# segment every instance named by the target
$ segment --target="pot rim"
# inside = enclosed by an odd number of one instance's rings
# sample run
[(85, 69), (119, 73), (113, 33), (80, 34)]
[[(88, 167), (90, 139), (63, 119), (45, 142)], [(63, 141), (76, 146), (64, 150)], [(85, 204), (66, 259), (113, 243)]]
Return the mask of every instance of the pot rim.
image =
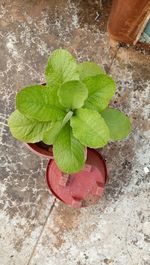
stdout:
[(53, 155), (52, 146), (50, 147), (51, 151), (50, 149), (49, 151), (43, 148), (38, 146), (37, 143), (25, 143), (25, 146), (35, 154), (39, 156), (41, 156), (49, 158), (53, 158)]

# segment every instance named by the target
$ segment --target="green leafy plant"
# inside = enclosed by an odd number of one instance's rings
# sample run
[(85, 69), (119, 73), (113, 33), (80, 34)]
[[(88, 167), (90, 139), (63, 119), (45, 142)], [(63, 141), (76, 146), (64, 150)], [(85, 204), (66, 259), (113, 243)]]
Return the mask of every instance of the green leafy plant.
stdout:
[(11, 115), (8, 120), (8, 124), (11, 132), (14, 137), (21, 141), (29, 143), (35, 143), (41, 141), (49, 145), (53, 145), (53, 150), (54, 158), (58, 166), (63, 172), (70, 173), (79, 171), (83, 166), (85, 162), (85, 147), (97, 148), (105, 146), (111, 140), (120, 140), (127, 136), (131, 128), (130, 122), (127, 116), (119, 111), (108, 107), (109, 102), (115, 93), (115, 84), (112, 78), (104, 73), (99, 66), (92, 62), (85, 62), (77, 64), (75, 60), (70, 53), (62, 49), (57, 49), (49, 57), (45, 72), (46, 86), (38, 85), (27, 86), (17, 93), (16, 98), (16, 109)]

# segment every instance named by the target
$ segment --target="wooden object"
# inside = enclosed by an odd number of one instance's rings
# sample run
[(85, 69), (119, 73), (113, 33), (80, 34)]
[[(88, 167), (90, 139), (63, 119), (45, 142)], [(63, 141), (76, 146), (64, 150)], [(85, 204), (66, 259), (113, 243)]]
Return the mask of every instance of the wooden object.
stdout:
[(113, 0), (112, 7), (110, 15), (108, 22), (108, 32), (110, 36), (110, 38), (114, 40), (119, 42), (123, 42), (132, 44), (136, 44), (150, 17), (150, 0)]

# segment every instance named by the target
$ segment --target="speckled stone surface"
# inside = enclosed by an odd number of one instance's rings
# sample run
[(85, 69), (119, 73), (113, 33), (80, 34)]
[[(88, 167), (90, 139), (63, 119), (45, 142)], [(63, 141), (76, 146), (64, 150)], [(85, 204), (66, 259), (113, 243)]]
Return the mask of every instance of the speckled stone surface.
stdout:
[[(0, 221), (0, 265), (137, 265), (150, 265), (150, 195), (149, 172), (148, 174), (150, 156), (149, 149), (150, 124), (149, 113), (150, 107), (149, 103), (150, 95), (150, 56), (130, 48), (110, 48), (106, 30), (106, 23), (109, 12), (110, 5), (109, 1), (105, 1), (105, 5), (100, 9), (100, 1), (70, 0), (51, 0), (21, 1), (23, 0), (5, 1), (0, 0), (0, 56), (1, 60), (0, 67), (1, 86), (0, 93)], [(15, 94), (20, 88), (29, 84), (38, 83), (42, 81), (44, 77), (43, 73), (48, 54), (57, 47), (65, 47), (76, 56), (78, 60), (92, 60), (100, 64), (115, 79), (117, 86), (117, 92), (111, 104), (124, 111), (129, 115), (133, 125), (132, 132), (128, 138), (122, 142), (110, 143), (107, 147), (100, 151), (106, 159), (109, 173), (109, 178), (104, 195), (98, 204), (85, 209), (77, 210), (72, 209), (55, 200), (45, 186), (44, 173), (47, 161), (34, 155), (21, 143), (12, 138), (9, 132), (6, 119), (14, 109), (15, 101)]]

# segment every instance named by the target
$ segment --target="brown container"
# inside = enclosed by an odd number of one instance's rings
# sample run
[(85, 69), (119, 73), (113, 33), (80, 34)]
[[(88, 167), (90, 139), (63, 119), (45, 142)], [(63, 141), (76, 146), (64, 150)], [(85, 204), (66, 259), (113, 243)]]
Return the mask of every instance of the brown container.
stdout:
[(136, 44), (147, 23), (149, 18), (150, 18), (150, 1), (148, 0), (113, 0), (112, 5), (112, 7), (108, 22), (108, 32), (110, 36), (110, 38), (114, 40), (119, 42), (123, 42), (132, 44)]

